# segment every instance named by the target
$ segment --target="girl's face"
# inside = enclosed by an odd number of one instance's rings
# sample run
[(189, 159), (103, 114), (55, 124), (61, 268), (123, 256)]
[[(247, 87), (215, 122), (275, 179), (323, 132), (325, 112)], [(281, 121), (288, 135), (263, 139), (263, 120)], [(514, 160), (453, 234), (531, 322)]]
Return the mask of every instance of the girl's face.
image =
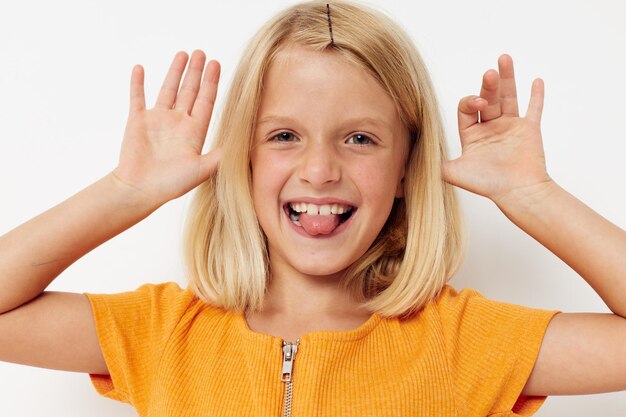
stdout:
[(271, 267), (275, 275), (279, 270), (288, 273), (297, 272), (308, 275), (331, 275), (341, 272), (366, 252), (387, 220), (395, 197), (403, 197), (402, 184), (405, 160), (408, 149), (408, 132), (400, 121), (392, 100), (373, 78), (363, 70), (334, 53), (313, 51), (300, 46), (293, 46), (281, 53), (266, 73), (251, 157), (253, 202), (260, 224), (267, 238)]

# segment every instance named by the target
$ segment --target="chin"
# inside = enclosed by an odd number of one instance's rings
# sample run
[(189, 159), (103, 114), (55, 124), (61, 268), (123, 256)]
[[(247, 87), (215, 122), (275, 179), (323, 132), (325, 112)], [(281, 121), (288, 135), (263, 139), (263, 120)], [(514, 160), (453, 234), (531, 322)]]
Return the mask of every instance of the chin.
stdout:
[(328, 276), (340, 274), (352, 265), (353, 262), (345, 261), (347, 262), (341, 262), (335, 257), (328, 259), (314, 257), (307, 262), (303, 262), (299, 260), (291, 263), (292, 267), (300, 273), (312, 276)]

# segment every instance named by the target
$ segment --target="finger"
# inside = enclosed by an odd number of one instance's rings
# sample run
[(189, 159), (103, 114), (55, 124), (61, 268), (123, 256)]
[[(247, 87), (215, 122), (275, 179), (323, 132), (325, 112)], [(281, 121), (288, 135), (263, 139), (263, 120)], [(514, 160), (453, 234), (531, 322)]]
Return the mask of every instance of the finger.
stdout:
[(458, 107), (458, 125), (460, 133), (478, 122), (478, 112), (482, 109), (486, 108), (487, 104), (486, 100), (478, 96), (467, 96), (460, 100)]
[(499, 73), (492, 69), (484, 73), (483, 78), (480, 96), (485, 99), (488, 103), (487, 107), (483, 110), (480, 111), (480, 121), (485, 122), (500, 117), (502, 114), (500, 105), (499, 88)]
[(160, 108), (170, 109), (173, 107), (178, 91), (179, 84), (187, 62), (188, 56), (185, 52), (181, 51), (176, 54), (169, 69), (158, 96), (155, 107)]
[(519, 112), (514, 73), (514, 68), (512, 59), (508, 54), (504, 54), (499, 57), (498, 62), (500, 78), (500, 99), (502, 114), (517, 117), (519, 116)]
[(544, 84), (542, 79), (538, 78), (533, 81), (531, 89), (531, 95), (526, 115), (526, 118), (535, 122), (538, 124), (541, 122), (541, 118), (543, 109), (544, 99)]
[(201, 50), (195, 50), (192, 55), (181, 87), (175, 100), (174, 108), (188, 112), (192, 109), (195, 100), (198, 93), (206, 56)]
[(192, 109), (191, 116), (198, 118), (202, 125), (208, 125), (210, 120), (216, 99), (221, 68), (219, 61), (211, 60), (206, 66), (203, 80), (199, 92)]
[(146, 106), (145, 104), (144, 81), (144, 70), (141, 65), (137, 65), (133, 68), (131, 76), (130, 95), (130, 111), (133, 112), (138, 111), (145, 110)]

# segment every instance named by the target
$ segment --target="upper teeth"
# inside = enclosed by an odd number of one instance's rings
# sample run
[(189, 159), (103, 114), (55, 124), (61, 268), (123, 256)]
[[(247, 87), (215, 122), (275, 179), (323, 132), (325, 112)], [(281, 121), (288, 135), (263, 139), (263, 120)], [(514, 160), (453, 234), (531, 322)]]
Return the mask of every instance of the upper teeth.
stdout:
[(301, 213), (305, 212), (310, 215), (320, 215), (341, 214), (345, 213), (351, 210), (351, 206), (340, 204), (331, 204), (317, 205), (309, 203), (289, 203), (291, 209), (297, 212)]

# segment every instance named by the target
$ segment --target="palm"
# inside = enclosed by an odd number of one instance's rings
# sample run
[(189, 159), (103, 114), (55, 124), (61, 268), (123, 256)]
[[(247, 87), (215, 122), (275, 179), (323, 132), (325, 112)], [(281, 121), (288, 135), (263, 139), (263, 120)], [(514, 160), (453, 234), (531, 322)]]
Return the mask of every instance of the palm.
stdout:
[(200, 126), (194, 126), (188, 115), (177, 112), (155, 108), (147, 111), (142, 115), (129, 122), (120, 157), (121, 161), (129, 167), (126, 172), (126, 178), (132, 178), (133, 183), (147, 184), (154, 180), (160, 182), (151, 186), (169, 194), (173, 198), (178, 196), (178, 191), (192, 187), (199, 182), (198, 169), (190, 169), (200, 163), (200, 156), (202, 148), (202, 142), (197, 138), (204, 138), (205, 134)]
[[(462, 147), (462, 155), (457, 159), (445, 162), (443, 172), (444, 180), (467, 190), (495, 200), (504, 196), (513, 191), (529, 187), (549, 179), (546, 170), (540, 127), (543, 93), (543, 84), (539, 81), (534, 81), (531, 99), (526, 117), (519, 117), (512, 62), (508, 56), (504, 55), (499, 59), (500, 73), (489, 71), (484, 76), (480, 97), (465, 97), (459, 104), (459, 130)], [(480, 110), (480, 123), (477, 119)]]
[(141, 190), (154, 199), (163, 202), (181, 196), (207, 179), (216, 167), (216, 155), (202, 155), (202, 149), (205, 139), (216, 94), (220, 66), (207, 67), (204, 80), (200, 86), (200, 80), (204, 66), (204, 55), (196, 52), (192, 58), (182, 88), (178, 92), (178, 85), (186, 63), (186, 55), (178, 54), (169, 71), (154, 108), (146, 111), (143, 95), (143, 74), (139, 69), (135, 69), (131, 83), (131, 108), (120, 155), (119, 164), (115, 171), (117, 177), (124, 182)]

